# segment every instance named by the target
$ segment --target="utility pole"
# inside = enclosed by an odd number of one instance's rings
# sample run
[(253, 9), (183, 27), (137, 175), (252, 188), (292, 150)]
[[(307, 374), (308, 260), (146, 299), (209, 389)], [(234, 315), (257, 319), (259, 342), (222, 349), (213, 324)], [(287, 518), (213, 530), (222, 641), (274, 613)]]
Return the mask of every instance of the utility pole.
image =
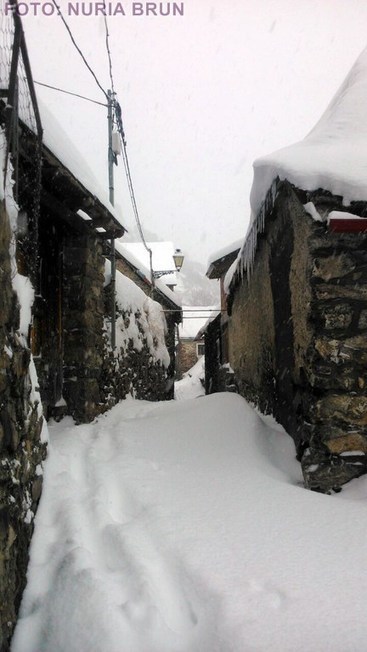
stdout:
[[(109, 200), (113, 207), (114, 205), (114, 183), (113, 172), (114, 158), (112, 146), (113, 114), (113, 105), (114, 99), (112, 91), (109, 89), (107, 93), (108, 97), (108, 167), (109, 189)], [(111, 237), (110, 246), (111, 276), (111, 346), (114, 351), (116, 344), (116, 269), (115, 246), (115, 241)]]

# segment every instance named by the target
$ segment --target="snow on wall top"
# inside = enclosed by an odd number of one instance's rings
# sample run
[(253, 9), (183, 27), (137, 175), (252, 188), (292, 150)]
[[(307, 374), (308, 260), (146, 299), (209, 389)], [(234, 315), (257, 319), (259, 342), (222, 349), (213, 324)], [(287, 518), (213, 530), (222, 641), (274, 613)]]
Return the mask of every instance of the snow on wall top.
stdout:
[[(117, 349), (127, 350), (129, 343), (129, 339), (133, 341), (134, 348), (139, 351), (143, 348), (142, 332), (154, 361), (159, 361), (167, 368), (170, 363), (170, 357), (165, 344), (166, 320), (160, 304), (149, 297), (130, 279), (117, 270), (116, 275), (116, 301), (118, 308), (122, 313), (128, 312), (134, 315), (127, 326), (122, 316), (117, 315), (116, 326), (116, 341)], [(105, 277), (108, 282), (111, 271), (110, 261), (105, 262)]]
[[(146, 244), (152, 252), (152, 264), (154, 272), (171, 272), (162, 276), (162, 282), (166, 285), (177, 285), (176, 270), (173, 258), (174, 252), (175, 250), (172, 242), (150, 242)], [(149, 253), (143, 243), (134, 243), (124, 242), (125, 251), (130, 251), (134, 256), (146, 269), (150, 270), (150, 264)]]
[[(144, 280), (151, 286), (149, 259), (149, 254), (148, 257), (148, 267), (131, 251), (131, 247), (127, 246), (129, 243), (122, 242), (118, 238), (115, 242), (116, 251), (136, 268), (141, 274)], [(166, 285), (161, 279), (156, 279), (155, 282), (156, 289), (164, 295), (168, 299), (178, 307), (181, 307), (181, 299), (169, 288)]]
[[(278, 182), (286, 179), (297, 187), (307, 191), (322, 189), (343, 197), (343, 204), (347, 206), (353, 201), (367, 201), (367, 47), (359, 57), (319, 121), (309, 134), (301, 141), (258, 159), (254, 163), (254, 178), (250, 197), (252, 213), (249, 227), (244, 244), (238, 258), (237, 266), (230, 269), (225, 280), (225, 292), (230, 292), (233, 280), (244, 273), (251, 274), (254, 263), (258, 235), (264, 231), (266, 213), (274, 203), (278, 188)], [(315, 219), (319, 219), (309, 202), (305, 210)]]
[(320, 120), (304, 140), (256, 160), (254, 164), (254, 180), (251, 193), (251, 203), (253, 218), (257, 215), (266, 193), (275, 178), (286, 179), (298, 187), (310, 191), (320, 188), (342, 196), (344, 205), (348, 205), (352, 201), (367, 201), (367, 47), (361, 54)]
[(106, 180), (106, 190), (103, 186), (101, 180), (97, 179), (93, 172), (83, 158), (82, 154), (77, 148), (54, 116), (40, 98), (37, 98), (44, 132), (43, 135), (43, 141), (46, 146), (59, 160), (85, 187), (91, 194), (97, 197), (119, 223), (123, 226), (122, 222), (117, 210), (113, 207), (109, 200)]

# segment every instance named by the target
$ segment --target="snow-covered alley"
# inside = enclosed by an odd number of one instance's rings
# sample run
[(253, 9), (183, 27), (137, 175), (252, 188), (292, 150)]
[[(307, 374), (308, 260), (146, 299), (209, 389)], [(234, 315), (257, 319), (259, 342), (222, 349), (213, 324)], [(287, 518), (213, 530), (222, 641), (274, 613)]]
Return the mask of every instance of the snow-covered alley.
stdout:
[(75, 426), (70, 418), (50, 425), (50, 449), (40, 510), (37, 514), (28, 583), (12, 647), (13, 652), (229, 652), (266, 651), (348, 652), (365, 650), (367, 629), (366, 514), (367, 478), (352, 482), (339, 495), (327, 496), (307, 491), (301, 486), (301, 477), (291, 438), (272, 425), (266, 425), (243, 399), (234, 394), (218, 394), (198, 399), (155, 403), (126, 400), (90, 425)]

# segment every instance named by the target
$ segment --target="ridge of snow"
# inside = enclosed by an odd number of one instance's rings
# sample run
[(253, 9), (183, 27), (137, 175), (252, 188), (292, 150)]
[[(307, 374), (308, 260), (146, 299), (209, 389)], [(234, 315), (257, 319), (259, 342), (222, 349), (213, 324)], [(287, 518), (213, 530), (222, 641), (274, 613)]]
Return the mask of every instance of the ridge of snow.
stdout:
[[(367, 48), (365, 48), (357, 60), (317, 124), (303, 140), (254, 161), (254, 177), (250, 195), (251, 211), (251, 218), (246, 237), (235, 268), (228, 274), (226, 282), (226, 291), (229, 292), (233, 278), (245, 273), (250, 276), (253, 268), (259, 234), (264, 231), (266, 213), (270, 206), (274, 204), (279, 182), (287, 180), (295, 186), (309, 192), (321, 189), (343, 198), (343, 205), (348, 206), (353, 201), (367, 201), (367, 126), (365, 117), (367, 113)], [(315, 220), (320, 221), (318, 215), (309, 202), (305, 207), (306, 212)], [(344, 220), (352, 214), (344, 213)]]
[(334, 220), (358, 219), (364, 219), (361, 216), (354, 214), (350, 212), (346, 212), (334, 210), (328, 214), (327, 218), (328, 224), (332, 218)]

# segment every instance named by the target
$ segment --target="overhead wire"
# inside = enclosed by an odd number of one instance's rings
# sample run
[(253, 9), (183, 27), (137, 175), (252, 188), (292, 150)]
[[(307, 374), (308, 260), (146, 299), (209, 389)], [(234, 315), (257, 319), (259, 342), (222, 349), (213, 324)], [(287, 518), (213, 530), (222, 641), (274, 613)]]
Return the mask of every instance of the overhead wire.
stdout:
[(132, 178), (129, 161), (127, 150), (127, 145), (122, 121), (121, 108), (118, 102), (116, 100), (116, 109), (117, 127), (122, 148), (122, 155), (125, 171), (129, 192), (134, 214), (140, 237), (145, 248), (149, 252), (150, 264), (151, 281), (153, 288), (155, 285), (155, 281), (152, 260), (153, 254), (147, 243), (145, 238), (137, 204)]
[(152, 260), (153, 253), (147, 244), (144, 234), (139, 214), (132, 178), (127, 150), (127, 144), (123, 124), (121, 107), (116, 97), (113, 74), (112, 58), (110, 44), (110, 37), (107, 20), (105, 0), (103, 2), (105, 11), (104, 16), (105, 32), (106, 36), (105, 41), (109, 65), (109, 72), (111, 84), (112, 96), (112, 101), (114, 113), (115, 123), (120, 137), (122, 154), (126, 177), (132, 206), (135, 219), (138, 229), (140, 237), (145, 248), (149, 254), (151, 281), (152, 289), (155, 285), (155, 281)]
[[(152, 289), (155, 285), (154, 273), (152, 263), (152, 251), (147, 245), (140, 218), (133, 185), (129, 161), (127, 151), (127, 144), (123, 127), (121, 107), (116, 98), (115, 88), (113, 74), (112, 60), (110, 44), (110, 37), (106, 15), (107, 15), (105, 0), (103, 0), (103, 5), (105, 10), (104, 15), (105, 32), (106, 34), (105, 42), (108, 60), (112, 94), (112, 107), (114, 111), (115, 121), (120, 138), (122, 147), (122, 154), (128, 187), (134, 214), (140, 237), (145, 248), (149, 252)], [(55, 0), (51, 0), (57, 11), (69, 34), (71, 41), (81, 57), (85, 65), (93, 77), (97, 85), (103, 93), (109, 103), (110, 100), (107, 93), (99, 81), (97, 77), (84, 55), (82, 51), (77, 44), (70, 28), (61, 11), (60, 7)], [(63, 91), (54, 87), (54, 90), (58, 90)], [(81, 96), (84, 99), (90, 99)]]
[(39, 82), (34, 80), (34, 83), (40, 86), (48, 88), (66, 94), (77, 97), (95, 104), (105, 107), (109, 106), (108, 105), (104, 103), (87, 97), (74, 92), (68, 91), (45, 83)]
[(99, 81), (95, 73), (89, 64), (82, 51), (77, 44), (70, 28), (61, 11), (60, 7), (55, 0), (51, 0), (53, 4), (57, 10), (57, 12), (69, 34), (71, 41), (81, 57), (85, 65), (92, 75), (97, 85), (103, 93), (107, 100), (108, 98), (107, 94), (103, 87)]

